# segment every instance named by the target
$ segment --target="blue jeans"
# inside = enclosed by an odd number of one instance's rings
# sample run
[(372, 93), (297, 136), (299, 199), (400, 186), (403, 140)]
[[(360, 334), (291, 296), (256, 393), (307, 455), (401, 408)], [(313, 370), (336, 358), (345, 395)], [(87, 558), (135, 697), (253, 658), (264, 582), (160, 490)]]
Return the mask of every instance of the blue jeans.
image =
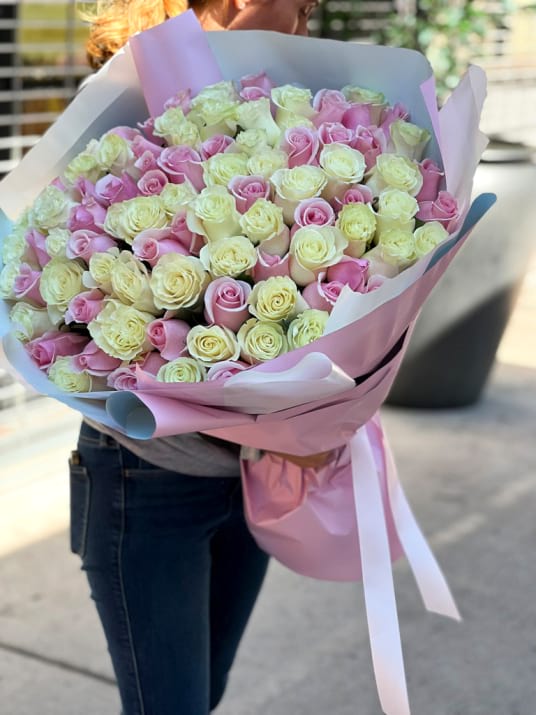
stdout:
[(167, 471), (142, 460), (114, 440), (83, 423), (77, 451), (71, 460), (71, 548), (81, 557), (106, 637), (120, 691), (123, 715), (207, 715), (221, 699), (233, 660), (265, 575), (269, 557), (257, 547), (247, 529), (243, 514), (240, 479), (195, 477)]

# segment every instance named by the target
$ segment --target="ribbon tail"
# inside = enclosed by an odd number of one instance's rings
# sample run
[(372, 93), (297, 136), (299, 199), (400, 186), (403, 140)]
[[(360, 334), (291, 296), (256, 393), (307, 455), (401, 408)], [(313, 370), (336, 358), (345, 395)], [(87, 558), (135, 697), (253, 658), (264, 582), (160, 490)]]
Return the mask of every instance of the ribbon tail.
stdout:
[(364, 594), (373, 664), (379, 697), (385, 715), (410, 715), (410, 711), (391, 564), (391, 558), (378, 471), (366, 427), (361, 427), (350, 440), (354, 502), (357, 519), (361, 558)]
[(425, 606), (427, 610), (460, 621), (462, 620), (446, 580), (421, 530), (416, 521), (398, 478), (397, 470), (390, 447), (378, 421), (377, 426), (382, 435), (383, 448), (387, 477), (388, 493), (391, 510), (397, 534), (409, 563)]

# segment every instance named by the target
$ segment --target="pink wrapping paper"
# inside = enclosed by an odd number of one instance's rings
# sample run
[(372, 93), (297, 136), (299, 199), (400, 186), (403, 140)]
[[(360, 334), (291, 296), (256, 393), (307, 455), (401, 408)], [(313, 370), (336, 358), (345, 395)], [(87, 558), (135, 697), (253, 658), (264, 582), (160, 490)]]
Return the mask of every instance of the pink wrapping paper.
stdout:
[[(347, 444), (338, 450), (334, 463), (320, 469), (303, 469), (269, 452), (257, 461), (242, 462), (242, 473), (245, 513), (251, 531), (260, 546), (268, 552), (277, 555), (278, 559), (292, 570), (310, 577), (338, 581), (359, 581), (362, 576), (357, 520), (353, 500), (351, 448)], [(385, 514), (385, 525), (388, 535), (391, 561), (400, 558), (403, 551), (397, 535), (389, 503), (387, 473), (381, 441), (376, 441), (373, 448), (375, 468), (379, 480)]]

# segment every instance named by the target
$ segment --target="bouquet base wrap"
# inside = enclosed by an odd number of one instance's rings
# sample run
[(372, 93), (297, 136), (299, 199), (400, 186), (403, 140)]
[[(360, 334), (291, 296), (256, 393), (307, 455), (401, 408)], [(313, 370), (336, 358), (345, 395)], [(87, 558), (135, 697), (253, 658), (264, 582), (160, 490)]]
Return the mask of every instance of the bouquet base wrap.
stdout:
[(358, 430), (338, 452), (334, 462), (318, 470), (302, 468), (268, 452), (257, 461), (242, 460), (242, 473), (245, 513), (249, 528), (259, 545), (292, 570), (309, 577), (339, 581), (354, 581), (362, 579), (374, 666), (380, 699), (385, 712), (391, 715), (409, 715), (409, 707), (391, 567), (391, 562), (406, 555), (427, 609), (458, 620), (459, 614), (444, 577), (417, 524), (399, 482), (395, 465), (377, 414), (372, 420)]
[(382, 707), (386, 715), (410, 715), (390, 562), (406, 555), (427, 609), (455, 618), (460, 618), (443, 576), (418, 527), (398, 481), (394, 465), (377, 413), (391, 386), (421, 306), (467, 238), (474, 225), (494, 202), (492, 194), (481, 197), (470, 208), (472, 179), (486, 142), (477, 127), (486, 89), (483, 71), (472, 67), (441, 111), (437, 111), (432, 70), (422, 55), (406, 50), (286, 36), (268, 32), (202, 33), (192, 11), (136, 36), (86, 85), (58, 121), (3, 182), (0, 233), (7, 235), (14, 220), (93, 138), (123, 124), (131, 126), (162, 110), (162, 103), (175, 92), (265, 70), (278, 83), (299, 83), (315, 90), (349, 84), (375, 88), (411, 109), (412, 120), (432, 133), (429, 157), (443, 165), (445, 188), (457, 199), (462, 226), (435, 250), (373, 291), (362, 295), (344, 289), (331, 314), (323, 338), (225, 380), (195, 384), (164, 384), (139, 369), (136, 390), (71, 394), (57, 389), (31, 360), (21, 343), (14, 337), (7, 303), (0, 301), (0, 328), (7, 357), (30, 386), (133, 438), (144, 439), (198, 431), (253, 448), (302, 455), (337, 449), (336, 463), (315, 473), (268, 456), (242, 464), (247, 517), (252, 531), (261, 545), (297, 572), (321, 578), (363, 581), (375, 674)]

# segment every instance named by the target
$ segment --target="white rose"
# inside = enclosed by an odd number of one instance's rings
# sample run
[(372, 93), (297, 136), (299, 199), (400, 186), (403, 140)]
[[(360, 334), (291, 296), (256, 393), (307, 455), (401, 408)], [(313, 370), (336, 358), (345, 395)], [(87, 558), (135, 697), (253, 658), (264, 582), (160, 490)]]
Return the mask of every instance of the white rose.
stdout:
[(193, 358), (184, 357), (180, 357), (163, 365), (159, 370), (156, 376), (157, 381), (168, 383), (196, 383), (204, 381), (206, 374), (206, 367)]
[(84, 371), (80, 372), (75, 372), (72, 368), (71, 357), (58, 357), (48, 370), (48, 379), (60, 389), (66, 392), (77, 393), (86, 393), (92, 391), (92, 379), (90, 375)]
[(275, 172), (270, 179), (276, 191), (275, 203), (282, 207), (285, 220), (289, 225), (293, 225), (295, 209), (302, 200), (319, 197), (327, 184), (328, 179), (324, 171), (319, 167), (308, 165), (303, 165), (288, 169), (281, 169)]
[(207, 187), (218, 185), (226, 187), (235, 176), (247, 175), (247, 164), (248, 158), (247, 154), (237, 153), (221, 153), (213, 156), (203, 163), (203, 178)]
[(104, 224), (104, 230), (110, 235), (123, 240), (130, 245), (138, 234), (145, 230), (153, 228), (165, 228), (168, 224), (169, 219), (163, 204), (159, 196), (143, 196), (112, 204), (108, 209)]
[(307, 226), (296, 231), (291, 241), (289, 252), (290, 256), (290, 275), (299, 286), (304, 286), (315, 281), (318, 274), (321, 270), (339, 262), (348, 244), (347, 240), (338, 228), (331, 226)]
[(323, 336), (324, 332), (329, 316), (329, 312), (313, 309), (307, 309), (290, 323), (287, 333), (287, 337), (290, 349), (297, 349), (307, 345)]
[(59, 228), (55, 228), (50, 230), (46, 238), (45, 243), (47, 253), (52, 257), (66, 258), (66, 249), (67, 243), (72, 233), (67, 229)]
[(178, 310), (184, 308), (194, 308), (199, 304), (210, 281), (210, 277), (204, 269), (203, 265), (199, 259), (192, 256), (186, 256), (179, 254), (169, 253), (163, 255), (158, 261), (151, 274), (150, 283), (156, 307), (161, 310)]
[(103, 308), (96, 317), (88, 325), (88, 331), (98, 347), (111, 356), (126, 361), (131, 361), (153, 349), (146, 335), (148, 324), (154, 320), (154, 315), (144, 312), (113, 299), (107, 299)]
[(200, 259), (205, 267), (215, 277), (238, 277), (253, 268), (257, 262), (258, 257), (257, 252), (254, 246), (248, 238), (244, 236), (233, 236), (216, 241), (212, 241), (201, 249), (200, 254)]
[(260, 320), (277, 322), (294, 318), (299, 312), (307, 308), (307, 304), (299, 292), (296, 284), (289, 276), (273, 276), (256, 284), (253, 289), (248, 299), (249, 308), (251, 313)]
[(112, 289), (115, 296), (124, 303), (132, 305), (139, 310), (155, 314), (158, 312), (155, 306), (150, 285), (149, 273), (147, 267), (132, 254), (127, 251), (122, 251), (115, 262), (111, 276)]
[(10, 234), (5, 237), (2, 247), (2, 260), (3, 264), (21, 261), (26, 251), (27, 246), (25, 238), (25, 234), (24, 230), (13, 230)]
[(238, 123), (243, 130), (256, 129), (261, 129), (265, 131), (268, 141), (271, 146), (276, 146), (279, 142), (281, 135), (281, 131), (277, 124), (272, 117), (270, 100), (267, 98), (261, 98), (257, 100), (243, 102), (237, 109), (237, 117)]
[(187, 218), (188, 226), (192, 232), (201, 234), (207, 237), (209, 241), (213, 241), (230, 236), (236, 235), (240, 230), (240, 215), (236, 208), (235, 198), (222, 186), (212, 186), (204, 189), (192, 203)]
[(72, 203), (64, 192), (52, 185), (49, 185), (39, 194), (32, 207), (31, 213), (32, 221), (38, 229), (48, 230), (59, 226), (64, 227), (67, 221)]
[(119, 174), (134, 162), (134, 155), (127, 141), (115, 133), (110, 133), (103, 136), (100, 141), (96, 153), (96, 158), (99, 165), (102, 170), (107, 173)]
[(238, 360), (240, 353), (240, 349), (235, 334), (228, 328), (216, 325), (210, 326), (197, 325), (190, 330), (187, 336), (187, 343), (188, 351), (192, 357), (200, 361), (204, 364), (213, 364), (220, 361), (227, 360)]
[(241, 350), (241, 355), (243, 359), (252, 364), (258, 363), (273, 359), (288, 351), (288, 344), (284, 329), (279, 323), (268, 321), (260, 321), (255, 318), (251, 318), (242, 325), (238, 332), (237, 337)]
[(414, 234), (415, 242), (415, 247), (417, 258), (421, 258), (429, 253), (449, 236), (448, 232), (440, 222), (434, 221), (430, 221), (415, 230)]
[(10, 312), (10, 319), (15, 329), (14, 332), (16, 338), (22, 342), (27, 342), (41, 336), (45, 333), (56, 328), (50, 318), (46, 308), (38, 308), (23, 301), (15, 304)]
[(90, 257), (89, 264), (89, 271), (84, 272), (83, 279), (84, 286), (88, 288), (98, 288), (103, 292), (107, 294), (112, 294), (112, 274), (120, 252), (118, 248), (113, 248), (105, 252), (96, 252)]
[(58, 258), (52, 258), (44, 267), (41, 275), (40, 288), (41, 295), (48, 306), (54, 306), (63, 311), (67, 310), (68, 305), (72, 298), (83, 292), (84, 288), (82, 279), (84, 272), (84, 266), (83, 261), (77, 259), (73, 260)]
[(18, 276), (20, 271), (20, 262), (14, 261), (3, 266), (0, 275), (0, 298), (7, 300), (15, 300), (14, 287), (15, 280)]

